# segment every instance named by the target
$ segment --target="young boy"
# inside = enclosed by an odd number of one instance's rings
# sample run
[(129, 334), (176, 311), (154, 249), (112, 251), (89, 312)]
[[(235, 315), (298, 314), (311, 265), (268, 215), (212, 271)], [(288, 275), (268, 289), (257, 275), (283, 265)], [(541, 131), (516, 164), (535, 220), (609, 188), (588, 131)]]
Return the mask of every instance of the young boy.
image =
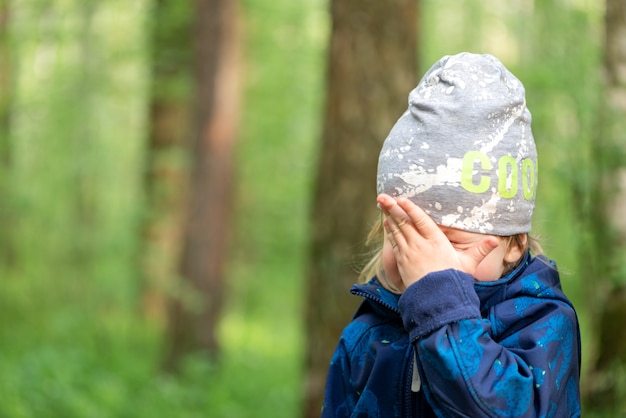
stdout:
[(329, 367), (322, 417), (580, 417), (579, 382), (580, 360), (580, 334), (574, 307), (563, 293), (555, 264), (540, 254), (540, 249), (529, 236), (537, 181), (537, 157), (523, 85), (493, 56), (464, 53), (445, 57), (433, 65), (409, 96), (409, 108), (393, 127), (379, 155), (377, 186), (383, 219), (373, 233), (375, 237), (380, 230), (381, 248), (361, 274), (371, 280), (353, 287), (352, 293), (364, 299), (352, 322), (344, 330)]

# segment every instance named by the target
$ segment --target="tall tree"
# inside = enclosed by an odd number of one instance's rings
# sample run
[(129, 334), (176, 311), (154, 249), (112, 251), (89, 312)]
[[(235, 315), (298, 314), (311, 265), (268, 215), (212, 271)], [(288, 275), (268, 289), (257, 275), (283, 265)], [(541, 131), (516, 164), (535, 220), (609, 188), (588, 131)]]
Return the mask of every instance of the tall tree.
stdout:
[(599, 110), (599, 129), (595, 143), (596, 161), (599, 177), (593, 198), (597, 218), (595, 234), (596, 254), (602, 261), (598, 277), (605, 278), (596, 287), (602, 302), (597, 304), (594, 312), (598, 338), (589, 404), (595, 408), (614, 406), (621, 402), (620, 412), (626, 405), (618, 383), (626, 371), (626, 337), (622, 329), (621, 318), (626, 317), (626, 240), (626, 222), (624, 216), (626, 205), (626, 131), (622, 123), (626, 118), (626, 18), (626, 3), (622, 0), (607, 0), (605, 15), (605, 42), (604, 51), (605, 99)]
[(188, 193), (186, 221), (184, 225), (180, 269), (183, 286), (171, 305), (170, 314), (168, 365), (175, 368), (184, 355), (198, 351), (205, 351), (211, 356), (217, 355), (219, 346), (216, 336), (216, 330), (222, 306), (226, 255), (229, 245), (228, 239), (231, 221), (231, 195), (233, 171), (233, 149), (236, 133), (239, 90), (239, 43), (237, 2), (232, 0), (196, 0), (194, 12), (193, 41), (193, 64), (196, 96), (190, 134), (191, 168)]
[(321, 154), (318, 165), (312, 222), (312, 236), (308, 282), (306, 322), (307, 329), (306, 362), (307, 375), (305, 417), (318, 417), (321, 409), (325, 378), (331, 356), (343, 327), (348, 322), (359, 301), (347, 292), (356, 277), (353, 261), (362, 254), (362, 244), (371, 224), (377, 219), (375, 196), (375, 182), (378, 154), (383, 141), (392, 125), (405, 109), (409, 90), (415, 86), (417, 70), (417, 44), (418, 0), (396, 0), (385, 2), (373, 0), (336, 0), (331, 2), (332, 28), (330, 42), (327, 81), (327, 94)]
[(144, 277), (144, 309), (149, 317), (162, 323), (166, 321), (168, 295), (176, 282), (182, 235), (182, 225), (189, 154), (188, 149), (189, 124), (191, 103), (192, 67), (191, 38), (192, 2), (173, 2), (157, 0), (153, 7), (151, 40), (152, 44), (151, 70), (152, 76), (146, 175), (145, 174), (147, 216), (144, 226), (142, 269)]

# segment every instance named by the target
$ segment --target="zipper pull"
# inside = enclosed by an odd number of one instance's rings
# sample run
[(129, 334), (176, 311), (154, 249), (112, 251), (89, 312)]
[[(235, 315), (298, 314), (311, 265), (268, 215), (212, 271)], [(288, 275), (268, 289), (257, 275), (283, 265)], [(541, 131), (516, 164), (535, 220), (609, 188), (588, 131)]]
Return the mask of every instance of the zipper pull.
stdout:
[(415, 351), (414, 350), (413, 369), (411, 388), (412, 392), (416, 393), (420, 391), (421, 387), (421, 381), (418, 370), (417, 365), (417, 356)]

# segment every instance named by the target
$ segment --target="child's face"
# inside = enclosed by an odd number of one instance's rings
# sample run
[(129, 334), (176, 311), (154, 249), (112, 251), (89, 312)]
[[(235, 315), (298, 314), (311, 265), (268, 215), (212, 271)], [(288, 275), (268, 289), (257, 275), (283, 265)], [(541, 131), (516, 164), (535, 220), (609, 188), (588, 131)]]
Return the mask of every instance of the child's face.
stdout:
[[(502, 277), (505, 268), (505, 264), (514, 263), (521, 258), (523, 250), (513, 242), (509, 242), (508, 238), (496, 236), (499, 242), (498, 246), (487, 255), (479, 264), (473, 276), (477, 281), (493, 281)], [(469, 232), (439, 225), (440, 229), (451, 243), (455, 250), (462, 252), (472, 247), (485, 238), (485, 234)], [(385, 237), (383, 248), (383, 263), (386, 275), (390, 282), (400, 291), (404, 291), (405, 287), (400, 276), (390, 241)]]

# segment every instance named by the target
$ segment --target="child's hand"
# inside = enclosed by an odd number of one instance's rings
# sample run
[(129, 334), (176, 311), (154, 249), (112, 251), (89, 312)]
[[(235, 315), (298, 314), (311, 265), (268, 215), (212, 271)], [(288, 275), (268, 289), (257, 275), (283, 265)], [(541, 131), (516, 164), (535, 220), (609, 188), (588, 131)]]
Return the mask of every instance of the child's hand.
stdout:
[(384, 226), (387, 237), (393, 248), (393, 251), (403, 283), (407, 287), (429, 273), (449, 269), (455, 269), (473, 275), (481, 261), (499, 244), (496, 237), (488, 235), (471, 247), (461, 250), (456, 250), (444, 234), (429, 216), (420, 208), (408, 199), (400, 198), (396, 200), (386, 194), (382, 194), (376, 199), (385, 216)]

